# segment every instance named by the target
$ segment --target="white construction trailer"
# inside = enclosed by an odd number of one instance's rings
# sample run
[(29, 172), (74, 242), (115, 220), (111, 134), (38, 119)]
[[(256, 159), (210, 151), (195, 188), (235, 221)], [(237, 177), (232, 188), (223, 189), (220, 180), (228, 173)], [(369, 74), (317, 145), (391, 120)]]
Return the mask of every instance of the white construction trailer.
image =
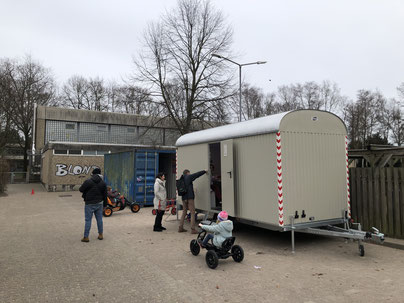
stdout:
[[(329, 112), (313, 110), (297, 110), (182, 135), (177, 141), (177, 179), (185, 168), (193, 172), (209, 168), (209, 174), (194, 181), (196, 209), (207, 214), (225, 210), (238, 221), (274, 230), (285, 231), (292, 231), (292, 251), (294, 251), (294, 231), (326, 235), (337, 236), (358, 240), (360, 255), (365, 254), (361, 240), (374, 240), (382, 243), (385, 236), (375, 229), (371, 232), (362, 232), (359, 224), (358, 229), (350, 229), (350, 198), (347, 144), (347, 132), (344, 122), (337, 116)], [(181, 197), (176, 200), (181, 204)], [(341, 228), (334, 225), (345, 226)]]

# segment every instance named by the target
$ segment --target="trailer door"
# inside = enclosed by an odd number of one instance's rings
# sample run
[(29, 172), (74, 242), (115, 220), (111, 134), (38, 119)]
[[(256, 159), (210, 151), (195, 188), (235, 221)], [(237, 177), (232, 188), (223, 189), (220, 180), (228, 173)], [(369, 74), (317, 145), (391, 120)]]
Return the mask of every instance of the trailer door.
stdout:
[(235, 216), (234, 186), (234, 172), (233, 149), (233, 140), (226, 140), (221, 142), (221, 168), (222, 190), (222, 209), (227, 211), (230, 216)]

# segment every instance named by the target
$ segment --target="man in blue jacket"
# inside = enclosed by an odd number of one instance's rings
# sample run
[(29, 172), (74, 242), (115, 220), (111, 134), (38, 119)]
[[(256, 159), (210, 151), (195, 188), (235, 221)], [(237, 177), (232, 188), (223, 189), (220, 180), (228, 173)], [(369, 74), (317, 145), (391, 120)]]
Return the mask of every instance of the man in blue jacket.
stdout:
[(82, 197), (84, 198), (85, 204), (85, 225), (84, 236), (81, 241), (84, 242), (89, 242), (89, 233), (91, 228), (91, 224), (93, 213), (94, 213), (97, 222), (98, 232), (99, 234), (98, 239), (103, 241), (103, 221), (102, 223), (103, 204), (107, 204), (107, 187), (102, 177), (100, 168), (95, 168), (92, 173), (92, 177), (88, 179), (83, 183), (79, 189), (79, 191), (83, 193)]
[(195, 206), (194, 202), (195, 196), (193, 185), (193, 181), (208, 172), (206, 170), (200, 171), (190, 175), (190, 171), (186, 168), (183, 172), (184, 181), (186, 189), (186, 194), (182, 196), (183, 205), (183, 209), (179, 227), (178, 232), (186, 232), (187, 230), (183, 228), (185, 219), (189, 208), (191, 215), (191, 234), (198, 234), (198, 232), (195, 228)]

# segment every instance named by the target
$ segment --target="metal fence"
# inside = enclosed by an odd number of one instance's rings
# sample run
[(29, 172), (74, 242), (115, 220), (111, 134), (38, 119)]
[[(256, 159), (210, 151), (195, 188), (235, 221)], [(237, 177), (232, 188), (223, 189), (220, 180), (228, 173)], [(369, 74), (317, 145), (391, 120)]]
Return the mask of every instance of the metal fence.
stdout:
[(29, 172), (7, 172), (6, 175), (7, 173), (8, 184), (16, 184), (29, 183), (30, 179), (30, 175)]
[(391, 237), (400, 238), (404, 238), (404, 168), (386, 167), (382, 168), (350, 168), (351, 207), (353, 221), (362, 223), (363, 227), (368, 230), (373, 226), (377, 228), (382, 232)]

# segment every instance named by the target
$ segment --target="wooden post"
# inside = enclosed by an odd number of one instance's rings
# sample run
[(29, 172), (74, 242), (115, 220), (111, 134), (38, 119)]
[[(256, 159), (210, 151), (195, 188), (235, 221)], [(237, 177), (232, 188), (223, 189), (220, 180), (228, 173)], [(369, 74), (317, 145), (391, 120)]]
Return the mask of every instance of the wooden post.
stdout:
[(367, 172), (368, 192), (368, 214), (367, 212), (368, 218), (368, 229), (374, 226), (375, 226), (374, 215), (375, 214), (374, 203), (373, 183), (373, 172), (372, 168), (366, 168)]
[(361, 178), (361, 171), (363, 170), (359, 169), (361, 170), (357, 170), (356, 179), (356, 183), (357, 201), (357, 222), (362, 223), (363, 219), (362, 210), (363, 210), (362, 205), (362, 197)]
[(368, 195), (368, 177), (367, 175), (368, 171), (367, 167), (362, 170), (362, 177), (361, 181), (362, 189), (362, 225), (366, 231), (367, 230), (369, 229), (369, 207), (368, 202), (369, 204)]
[(401, 168), (400, 171), (400, 178), (401, 182), (400, 191), (400, 200), (401, 218), (401, 238), (404, 238), (404, 168)]
[(351, 218), (356, 222), (358, 222), (357, 200), (356, 181), (356, 176), (357, 168), (351, 168), (350, 171), (350, 187), (351, 207)]
[(393, 168), (392, 167), (388, 167), (387, 169), (386, 167), (387, 173), (387, 199), (388, 219), (388, 234), (390, 237), (394, 235), (394, 217), (393, 188), (392, 172)]
[(380, 190), (380, 170), (379, 168), (375, 168), (373, 172), (374, 188), (374, 226), (380, 230), (381, 230), (381, 211)]
[(394, 227), (395, 233), (394, 231), (395, 236), (399, 237), (401, 234), (401, 228), (400, 211), (399, 190), (399, 181), (398, 168), (392, 168), (393, 172), (393, 179), (394, 189), (393, 187), (394, 195), (394, 208), (393, 206), (394, 212)]
[(380, 168), (380, 192), (381, 198), (380, 196), (381, 206), (381, 221), (382, 229), (383, 233), (387, 233), (388, 231), (387, 212), (388, 214), (387, 208), (386, 189), (386, 180), (385, 176), (386, 168)]

